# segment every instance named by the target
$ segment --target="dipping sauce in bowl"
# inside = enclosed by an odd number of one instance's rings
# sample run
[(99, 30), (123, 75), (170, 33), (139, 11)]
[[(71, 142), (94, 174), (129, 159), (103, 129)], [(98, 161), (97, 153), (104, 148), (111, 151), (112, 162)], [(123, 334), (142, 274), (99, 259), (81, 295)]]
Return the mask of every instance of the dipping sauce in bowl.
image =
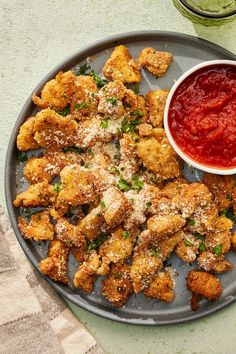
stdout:
[(171, 90), (167, 105), (165, 112), (165, 127), (167, 131), (167, 135), (173, 147), (182, 152), (182, 156), (187, 155), (193, 163), (193, 165), (209, 172), (209, 168), (214, 168), (222, 170), (228, 170), (236, 168), (236, 62), (229, 62), (215, 63), (214, 61), (198, 65), (195, 70), (190, 68), (189, 76), (186, 72), (183, 79), (179, 79)]

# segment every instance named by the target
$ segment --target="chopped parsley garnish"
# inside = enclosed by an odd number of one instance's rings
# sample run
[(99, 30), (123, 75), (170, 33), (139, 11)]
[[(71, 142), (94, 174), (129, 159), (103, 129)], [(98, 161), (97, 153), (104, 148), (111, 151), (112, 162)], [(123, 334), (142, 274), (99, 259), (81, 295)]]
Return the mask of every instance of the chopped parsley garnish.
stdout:
[(146, 205), (147, 207), (151, 207), (152, 203), (153, 202), (147, 202)]
[(53, 187), (54, 191), (58, 193), (60, 192), (61, 188), (61, 184), (59, 183), (55, 183)]
[(150, 247), (152, 251), (151, 256), (158, 256), (160, 254), (160, 250), (158, 249), (157, 249), (156, 245), (152, 244), (151, 243)]
[(87, 162), (84, 162), (83, 165), (84, 168), (89, 168), (90, 166), (91, 165)]
[(91, 69), (91, 67), (88, 63), (84, 63), (86, 64), (81, 65), (79, 69), (76, 73), (75, 75), (77, 76), (82, 75), (88, 75), (88, 71), (92, 70)]
[(129, 237), (129, 232), (127, 231), (123, 231), (122, 233), (122, 237), (126, 239)]
[(202, 252), (206, 251), (206, 247), (204, 243), (200, 243), (198, 249), (201, 253)]
[(16, 152), (16, 160), (17, 164), (21, 162), (22, 163), (28, 160), (27, 154), (23, 152), (22, 152), (17, 149)]
[(40, 212), (39, 210), (33, 210), (29, 208), (28, 209), (24, 208), (23, 210), (22, 208), (22, 214), (25, 219), (29, 221), (33, 215), (34, 215)]
[(81, 154), (87, 151), (83, 148), (75, 147), (65, 147), (64, 149), (63, 147), (63, 152), (67, 153), (68, 152), (72, 152), (76, 153)]
[(223, 245), (221, 244), (222, 245), (217, 245), (212, 248), (213, 253), (217, 255), (218, 256), (219, 256), (223, 253), (222, 252)]
[(188, 225), (193, 226), (195, 225), (195, 220), (193, 219), (189, 219), (188, 221)]
[(226, 197), (226, 198), (228, 201), (232, 201), (232, 199), (233, 199), (231, 194), (227, 194)]
[(117, 187), (122, 191), (127, 191), (127, 190), (131, 189), (131, 187), (129, 183), (123, 178), (121, 177), (118, 182)]
[(75, 104), (74, 109), (76, 110), (85, 109), (83, 108), (87, 108), (91, 105), (90, 104), (86, 102), (81, 102), (83, 103), (79, 103)]
[(86, 250), (87, 254), (91, 252), (91, 250), (98, 250), (99, 248), (108, 237), (109, 239), (110, 234), (104, 233), (100, 235), (100, 237), (96, 239), (91, 241), (89, 240), (87, 240)]
[(87, 75), (92, 76), (98, 88), (100, 88), (104, 86), (107, 82), (107, 81), (103, 79), (93, 70), (91, 70), (91, 66), (89, 64), (85, 63), (86, 64), (81, 65), (79, 69), (75, 75), (77, 76), (82, 75)]
[(131, 108), (131, 105), (130, 104), (125, 102), (124, 104), (124, 108), (128, 108), (127, 109)]
[(136, 120), (129, 122), (124, 118), (121, 123), (123, 132), (126, 133), (130, 133), (128, 132), (134, 133), (135, 127), (141, 123), (141, 119), (139, 118)]
[(139, 175), (135, 175), (132, 177), (133, 185), (133, 189), (140, 190), (142, 189), (144, 184), (142, 180), (141, 182)]
[(65, 117), (66, 116), (70, 113), (70, 109), (68, 106), (63, 109), (61, 109), (57, 112), (62, 116)]
[(185, 241), (184, 239), (184, 243), (187, 247), (191, 247), (195, 245), (190, 241), (186, 239)]
[(134, 88), (134, 92), (135, 94), (139, 94), (140, 90), (139, 89), (139, 83), (135, 83)]
[(105, 100), (113, 105), (113, 106), (117, 106), (118, 101), (117, 97), (113, 96), (108, 98)]
[(107, 207), (106, 206), (104, 201), (102, 200), (101, 199), (100, 204), (102, 207), (103, 208)]
[(103, 129), (107, 129), (108, 127), (109, 122), (110, 118), (106, 118), (103, 120), (102, 121), (100, 125)]
[(205, 238), (205, 236), (197, 232), (194, 232), (193, 234), (195, 238), (202, 240), (206, 239)]
[(118, 169), (114, 166), (110, 166), (109, 168), (109, 172), (113, 173), (111, 174), (119, 175), (120, 173)]
[(73, 241), (71, 240), (66, 240), (64, 241), (67, 246), (70, 247), (73, 245)]
[(96, 216), (97, 217), (101, 217), (103, 215), (101, 213), (97, 213)]
[(94, 155), (94, 154), (91, 148), (88, 148), (87, 151), (88, 155), (89, 155), (93, 157)]
[(220, 212), (220, 216), (224, 216), (228, 218), (234, 223), (236, 223), (236, 216), (235, 216), (233, 208), (229, 208), (228, 210), (224, 209)]
[(143, 112), (139, 110), (134, 110), (136, 111), (132, 111), (130, 114), (130, 116), (136, 116), (140, 118), (142, 118), (144, 114), (143, 113)]

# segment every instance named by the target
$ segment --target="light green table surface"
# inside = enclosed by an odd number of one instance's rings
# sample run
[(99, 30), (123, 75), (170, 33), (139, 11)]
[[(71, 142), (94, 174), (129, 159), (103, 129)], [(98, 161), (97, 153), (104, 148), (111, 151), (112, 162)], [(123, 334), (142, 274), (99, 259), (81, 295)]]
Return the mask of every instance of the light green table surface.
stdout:
[[(220, 27), (207, 28), (193, 24), (184, 18), (174, 7), (171, 0), (66, 0), (0, 0), (0, 140), (0, 203), (4, 205), (3, 171), (6, 151), (10, 134), (19, 112), (29, 94), (42, 77), (61, 60), (84, 45), (109, 35), (128, 31), (153, 29), (174, 31), (186, 33), (201, 37), (216, 43), (236, 53), (236, 22)], [(100, 318), (73, 305), (69, 304), (74, 313), (96, 338), (107, 354), (127, 353), (132, 354), (201, 354), (232, 354), (236, 353), (236, 302), (226, 308), (212, 315), (196, 321), (178, 325), (155, 327), (132, 326), (118, 323)]]

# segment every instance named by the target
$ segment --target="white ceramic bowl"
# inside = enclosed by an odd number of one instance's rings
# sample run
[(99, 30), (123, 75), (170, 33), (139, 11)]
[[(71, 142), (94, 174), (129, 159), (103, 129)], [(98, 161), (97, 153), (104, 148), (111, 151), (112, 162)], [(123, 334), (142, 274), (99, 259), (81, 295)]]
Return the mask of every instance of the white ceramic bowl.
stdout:
[(207, 67), (214, 65), (221, 64), (227, 64), (231, 66), (236, 66), (236, 61), (228, 60), (214, 60), (210, 61), (206, 61), (199, 64), (193, 67), (184, 73), (175, 83), (171, 89), (169, 94), (167, 100), (164, 113), (164, 127), (169, 141), (172, 146), (178, 155), (189, 165), (197, 168), (206, 172), (223, 175), (229, 175), (236, 174), (236, 168), (219, 168), (205, 165), (198, 162), (187, 155), (177, 144), (173, 138), (169, 128), (168, 119), (169, 109), (170, 103), (171, 105), (172, 98), (176, 90), (184, 80), (188, 77), (193, 73), (202, 68)]

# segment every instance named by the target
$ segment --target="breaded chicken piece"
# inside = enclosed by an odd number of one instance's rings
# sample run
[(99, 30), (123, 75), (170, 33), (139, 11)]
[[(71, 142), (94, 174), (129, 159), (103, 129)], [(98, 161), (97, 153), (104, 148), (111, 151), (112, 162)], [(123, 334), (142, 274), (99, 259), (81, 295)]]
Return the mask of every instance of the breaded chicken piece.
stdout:
[(167, 52), (157, 51), (153, 48), (144, 48), (140, 54), (138, 60), (141, 66), (148, 70), (149, 72), (157, 77), (160, 77), (164, 75), (168, 69), (173, 60), (173, 56), (171, 53)]
[(109, 120), (104, 122), (108, 122), (108, 128), (104, 129), (102, 126), (103, 120), (99, 119), (95, 117), (80, 122), (80, 123), (77, 130), (77, 139), (76, 146), (79, 147), (88, 148), (92, 148), (96, 143), (100, 143), (104, 144), (107, 143), (112, 140), (112, 139), (117, 133), (116, 129), (109, 129)]
[(147, 229), (150, 231), (152, 243), (155, 240), (160, 240), (165, 238), (178, 231), (185, 225), (186, 221), (185, 219), (178, 215), (172, 215), (162, 216), (154, 215), (147, 220)]
[(103, 280), (102, 285), (102, 294), (111, 302), (113, 306), (117, 307), (121, 307), (125, 303), (129, 297), (133, 292), (133, 288), (132, 283), (130, 277), (130, 265), (126, 264), (119, 263), (119, 264), (112, 265), (111, 270), (108, 276)]
[(35, 131), (35, 117), (30, 117), (21, 125), (17, 138), (17, 148), (21, 151), (26, 151), (32, 149), (36, 149), (40, 147), (40, 146), (36, 140), (34, 139)]
[(111, 263), (117, 263), (124, 260), (131, 255), (131, 254), (133, 250), (133, 236), (132, 232), (125, 231), (123, 228), (119, 227), (112, 233), (111, 237), (104, 241), (102, 245), (100, 246), (99, 251), (99, 255), (102, 257), (106, 257), (109, 261)]
[(189, 290), (193, 292), (195, 294), (202, 296), (208, 300), (215, 300), (220, 297), (220, 296), (222, 292), (222, 288), (220, 283), (218, 279), (213, 275), (207, 272), (192, 270), (188, 272), (187, 282), (187, 286)]
[(32, 99), (35, 104), (41, 108), (47, 108), (62, 109), (66, 107), (70, 101), (75, 89), (75, 80), (76, 78), (70, 69), (69, 71), (65, 72), (60, 72), (56, 75), (55, 79), (48, 81), (42, 89), (41, 93), (41, 97), (39, 97), (34, 94)]
[(96, 273), (99, 268), (101, 264), (101, 262), (100, 258), (96, 252), (97, 251), (92, 251), (87, 259), (80, 265), (78, 270), (77, 271), (74, 276), (73, 283), (76, 288), (81, 288), (84, 292), (88, 292), (88, 293), (92, 292), (95, 280), (96, 280)]
[(157, 90), (148, 92), (146, 95), (146, 104), (148, 109), (149, 115), (149, 117), (148, 122), (151, 123), (154, 128), (163, 128), (163, 123), (164, 111), (166, 102), (169, 92), (169, 90), (163, 90), (159, 89)]
[(125, 108), (127, 121), (130, 121), (138, 119), (143, 123), (145, 123), (148, 117), (148, 115), (145, 100), (143, 96), (137, 95), (131, 90), (126, 88), (123, 100), (123, 104)]
[(236, 185), (235, 180), (233, 176), (223, 176), (207, 173), (206, 173), (204, 177), (203, 182), (208, 188), (214, 196), (214, 200), (220, 212), (221, 211), (230, 208), (232, 205), (234, 193), (236, 192)]
[(66, 245), (71, 247), (73, 245), (79, 247), (80, 247), (86, 243), (84, 236), (79, 232), (78, 226), (76, 226), (70, 223), (69, 222), (65, 217), (63, 217), (58, 219), (56, 224), (55, 227), (56, 234), (56, 238), (59, 239), (65, 243)]
[(87, 257), (87, 246), (88, 245), (84, 244), (83, 245), (79, 247), (73, 246), (70, 248), (70, 251), (71, 253), (78, 262), (81, 263), (85, 261)]
[(138, 125), (137, 128), (138, 131), (140, 136), (148, 136), (152, 134), (152, 129), (153, 129), (152, 125), (151, 125), (147, 123), (142, 123)]
[(183, 239), (184, 235), (183, 231), (181, 230), (177, 232), (158, 242), (158, 250), (160, 251), (160, 255), (163, 261), (165, 261), (171, 254), (182, 239)]
[[(210, 251), (202, 252), (198, 258), (198, 266), (206, 271), (209, 271), (217, 273), (222, 273), (230, 271), (233, 269), (233, 264), (228, 261), (224, 256), (223, 254), (218, 255), (214, 253), (215, 252), (208, 250)], [(219, 249), (219, 245), (218, 248), (213, 248), (215, 251)]]
[(182, 188), (186, 185), (188, 185), (188, 181), (183, 178), (184, 177), (180, 177), (168, 183), (162, 188), (161, 192), (161, 196), (164, 197), (171, 199), (172, 199), (177, 195), (179, 195)]
[(42, 147), (49, 148), (56, 147), (60, 148), (61, 147), (65, 147), (72, 146), (76, 143), (77, 139), (77, 130), (78, 124), (73, 120), (67, 117), (63, 117), (54, 111), (50, 109), (45, 109), (36, 114), (34, 127), (36, 132), (34, 137), (38, 144)]
[(125, 196), (119, 189), (115, 187), (112, 187), (108, 189), (103, 193), (102, 201), (100, 203), (103, 209), (102, 213), (106, 222), (109, 226), (114, 227), (118, 225), (126, 218), (128, 214), (131, 209), (131, 205), (127, 198)]
[(53, 280), (68, 285), (69, 283), (67, 265), (68, 256), (69, 252), (69, 248), (61, 241), (56, 239), (51, 241), (50, 241), (47, 258), (41, 260), (39, 264), (39, 268), (42, 273), (46, 275)]
[(125, 112), (122, 100), (124, 97), (125, 91), (126, 89), (122, 82), (118, 80), (115, 81), (111, 82), (110, 82), (100, 89), (98, 93), (99, 102), (98, 107), (98, 113), (103, 114), (105, 118), (106, 117), (109, 117), (113, 119), (117, 119), (122, 116)]
[(83, 120), (89, 117), (96, 116), (97, 111), (98, 101), (97, 93), (98, 91), (97, 86), (94, 80), (91, 76), (80, 75), (76, 77), (75, 86), (75, 92), (71, 101), (70, 106), (70, 111), (72, 115), (73, 119), (79, 120)]
[(120, 45), (115, 48), (110, 57), (106, 62), (102, 70), (104, 76), (110, 80), (119, 80), (125, 83), (136, 83), (141, 81), (141, 77), (140, 68), (138, 64), (131, 56), (129, 52), (128, 48), (123, 45)]
[(138, 172), (140, 167), (140, 163), (137, 152), (136, 145), (130, 134), (123, 134), (122, 138), (120, 140), (120, 157), (119, 170), (122, 171), (122, 175), (125, 180), (129, 182), (132, 182), (133, 175)]
[(157, 128), (152, 130), (152, 135), (147, 137), (141, 138), (140, 142), (137, 143), (137, 149), (138, 155), (142, 161), (144, 166), (152, 171), (158, 177), (165, 179), (172, 178), (180, 176), (181, 172), (181, 166), (179, 158), (169, 143), (164, 130), (165, 129)]
[(100, 235), (101, 232), (105, 232), (106, 231), (106, 227), (104, 217), (102, 213), (102, 208), (99, 204), (99, 206), (93, 209), (82, 219), (78, 225), (78, 229), (80, 233), (86, 237), (87, 239), (92, 240), (96, 238)]
[(53, 185), (51, 185), (46, 182), (42, 182), (32, 185), (30, 185), (27, 190), (23, 192), (18, 195), (17, 196), (13, 203), (15, 207), (37, 207), (42, 206), (40, 207), (52, 205), (55, 201), (56, 199), (57, 193), (54, 189)]
[(18, 219), (18, 226), (24, 238), (29, 239), (33, 239), (38, 241), (43, 240), (52, 240), (54, 236), (54, 227), (51, 223), (50, 221), (49, 212), (45, 210), (36, 214), (32, 215), (31, 220), (28, 222), (27, 220), (20, 216)]
[(194, 212), (191, 216), (187, 223), (187, 229), (192, 232), (196, 232), (204, 234), (205, 233), (211, 232), (215, 227), (218, 217), (218, 212), (217, 208), (215, 204), (211, 202), (210, 202), (206, 205), (197, 207)]
[(140, 292), (149, 285), (157, 273), (162, 267), (162, 260), (158, 253), (150, 249), (146, 249), (142, 248), (144, 249), (139, 249), (134, 253), (133, 257), (133, 261), (131, 266), (131, 270), (130, 274), (132, 281), (135, 294)]
[(231, 239), (231, 243), (234, 251), (236, 250), (236, 230), (232, 235)]
[(160, 271), (154, 278), (150, 284), (144, 291), (145, 296), (149, 298), (155, 298), (161, 301), (167, 302), (171, 302), (173, 301), (175, 296), (174, 291), (174, 284), (173, 280), (170, 275), (169, 272), (165, 271)]
[(233, 226), (233, 222), (229, 219), (226, 217), (222, 216), (217, 219), (217, 220), (215, 224), (215, 227), (213, 231), (207, 234), (206, 239), (206, 246), (211, 249), (219, 245), (221, 245), (221, 252), (224, 254), (228, 252), (231, 246), (231, 234), (230, 230), (231, 230)]
[(189, 263), (193, 263), (196, 259), (199, 252), (199, 246), (202, 242), (201, 240), (197, 238), (192, 234), (185, 230), (185, 232), (181, 231), (183, 236), (179, 243), (178, 244), (175, 250), (176, 253), (179, 257), (181, 259), (185, 262)]
[(58, 175), (63, 168), (68, 165), (77, 163), (78, 165), (81, 161), (81, 157), (79, 154), (71, 152), (64, 153), (59, 151), (54, 151), (46, 153), (43, 157), (33, 157), (28, 160), (23, 170), (24, 176), (31, 184), (38, 183), (44, 181), (50, 182), (54, 177)]

